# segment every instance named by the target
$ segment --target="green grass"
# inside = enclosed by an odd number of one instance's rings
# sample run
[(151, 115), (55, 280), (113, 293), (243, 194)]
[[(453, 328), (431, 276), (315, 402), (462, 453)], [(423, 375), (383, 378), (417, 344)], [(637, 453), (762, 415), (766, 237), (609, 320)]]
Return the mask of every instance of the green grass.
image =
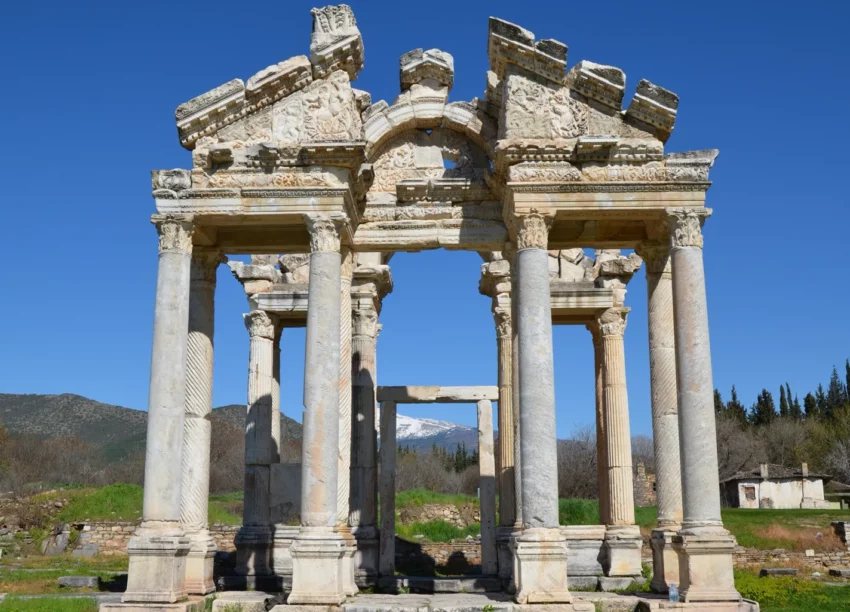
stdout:
[(134, 521), (141, 518), (143, 492), (141, 486), (126, 484), (115, 484), (96, 489), (87, 489), (71, 492), (69, 502), (58, 515), (59, 519), (68, 522), (89, 520), (96, 521)]
[(98, 608), (97, 600), (90, 598), (66, 598), (48, 597), (26, 600), (11, 596), (5, 598), (0, 605), (0, 611), (7, 612), (97, 612)]
[(480, 531), (480, 523), (474, 523), (463, 529), (441, 520), (425, 522), (418, 522), (411, 524), (396, 524), (396, 531), (397, 536), (412, 542), (416, 542), (422, 538), (417, 539), (413, 536), (420, 535), (424, 536), (424, 540), (432, 542), (448, 542), (454, 539), (464, 539), (468, 536), (477, 536)]
[(735, 536), (740, 546), (764, 549), (773, 549), (778, 548), (797, 549), (814, 548), (817, 544), (787, 537), (772, 537), (757, 533), (775, 527), (774, 531), (780, 534), (785, 530), (792, 532), (803, 532), (808, 529), (809, 533), (820, 531), (824, 536), (833, 537), (829, 521), (840, 520), (850, 520), (850, 510), (813, 510), (791, 509), (786, 510), (726, 508), (722, 510), (723, 525)]
[(470, 503), (477, 506), (479, 502), (477, 497), (462, 494), (456, 495), (452, 495), (434, 492), (422, 489), (415, 489), (396, 493), (396, 509), (411, 506), (421, 506), (425, 504), (446, 504), (461, 505)]
[(830, 586), (794, 577), (772, 577), (760, 578), (754, 573), (743, 571), (735, 571), (735, 586), (745, 598), (759, 601), (761, 612), (811, 612), (815, 610), (850, 611), (850, 586)]
[[(564, 525), (596, 525), (600, 524), (598, 501), (594, 499), (567, 499), (561, 498), (559, 502), (559, 524)], [(635, 516), (636, 524), (641, 527), (652, 528), (656, 523), (656, 507), (635, 507)]]

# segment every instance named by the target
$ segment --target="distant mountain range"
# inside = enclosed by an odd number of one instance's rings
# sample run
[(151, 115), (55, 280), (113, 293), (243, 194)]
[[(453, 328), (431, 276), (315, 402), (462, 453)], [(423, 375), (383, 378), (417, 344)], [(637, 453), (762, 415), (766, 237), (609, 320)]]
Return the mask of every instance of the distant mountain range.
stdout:
[[(76, 437), (102, 448), (105, 456), (114, 459), (120, 458), (144, 447), (147, 423), (147, 412), (99, 402), (74, 394), (49, 395), (29, 394), (0, 394), (0, 422), (11, 435), (29, 434), (44, 438)], [(477, 429), (449, 422), (397, 415), (397, 445), (425, 451), (435, 445), (453, 450), (462, 442), (469, 450), (477, 446)], [(228, 405), (213, 409), (212, 418), (219, 419), (239, 429), (245, 426), (245, 405)], [(283, 439), (300, 440), (302, 436), (302, 424), (282, 414)]]

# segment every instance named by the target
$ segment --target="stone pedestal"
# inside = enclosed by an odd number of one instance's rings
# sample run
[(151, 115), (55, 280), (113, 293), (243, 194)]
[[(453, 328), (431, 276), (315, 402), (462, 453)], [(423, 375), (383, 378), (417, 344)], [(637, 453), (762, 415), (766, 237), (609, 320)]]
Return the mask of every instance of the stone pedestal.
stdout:
[(520, 603), (557, 603), (571, 601), (567, 586), (567, 548), (558, 524), (557, 467), (557, 447), (555, 424), (554, 370), (552, 346), (552, 327), (548, 261), (548, 229), (551, 219), (537, 214), (528, 214), (514, 219), (518, 249), (517, 258), (518, 286), (515, 321), (518, 326), (521, 437), (522, 507), (523, 533), (514, 543), (516, 599)]
[(523, 604), (569, 603), (572, 597), (567, 588), (567, 550), (566, 539), (558, 529), (544, 528), (525, 528), (513, 543), (514, 551), (514, 579), (516, 587), (516, 602)]
[(659, 593), (667, 593), (671, 584), (681, 585), (681, 580), (679, 574), (679, 556), (672, 546), (674, 537), (678, 530), (654, 529), (651, 535), (650, 543), (653, 557), (653, 575), (650, 586), (653, 591)]
[(165, 604), (177, 602), (185, 598), (185, 567), (190, 543), (181, 526), (181, 469), (174, 469), (182, 464), (186, 397), (186, 369), (190, 291), (190, 262), (192, 247), (192, 219), (157, 215), (152, 218), (159, 234), (159, 256), (151, 367), (143, 508), (143, 521), (128, 544), (129, 564), (127, 589), (122, 598), (123, 602), (160, 603)]
[(639, 577), (642, 573), (641, 556), (642, 538), (638, 527), (634, 525), (627, 525), (623, 526), (610, 526), (606, 527), (605, 542), (606, 556), (605, 575), (615, 577)]
[(340, 313), (340, 239), (335, 222), (326, 216), (318, 215), (305, 218), (310, 234), (311, 248), (306, 341), (302, 469), (302, 490), (301, 529), (291, 548), (293, 575), (292, 591), (287, 601), (291, 604), (320, 604), (337, 605), (345, 599), (342, 564), (346, 543), (335, 529), (337, 521), (339, 434)]
[(680, 591), (685, 601), (724, 601), (741, 599), (734, 587), (733, 566), (734, 538), (723, 528), (721, 517), (712, 374), (702, 248), (701, 226), (707, 212), (672, 208), (668, 213), (668, 224), (671, 236), (677, 379), (679, 394), (679, 420), (683, 494), (683, 520), (681, 532), (673, 538), (673, 546), (679, 556)]

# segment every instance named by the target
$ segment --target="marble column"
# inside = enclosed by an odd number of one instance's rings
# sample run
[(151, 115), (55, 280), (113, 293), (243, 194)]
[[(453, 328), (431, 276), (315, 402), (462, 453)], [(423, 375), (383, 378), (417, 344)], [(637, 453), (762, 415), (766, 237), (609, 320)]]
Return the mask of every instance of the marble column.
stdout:
[(602, 374), (603, 378), (608, 497), (608, 520), (605, 539), (607, 553), (606, 574), (610, 576), (639, 576), (641, 572), (640, 552), (642, 540), (634, 519), (634, 501), (631, 441), (625, 368), (624, 337), (628, 308), (611, 308), (603, 313), (597, 321), (602, 347)]
[(349, 520), (358, 545), (355, 567), (356, 575), (364, 584), (374, 583), (378, 575), (378, 549), (379, 543), (377, 525), (378, 488), (377, 477), (377, 434), (375, 426), (376, 392), (376, 346), (379, 327), (377, 311), (371, 305), (355, 309), (352, 313), (352, 402), (353, 423), (351, 489)]
[(600, 522), (605, 525), (611, 523), (609, 504), (607, 446), (605, 413), (602, 340), (598, 325), (594, 323), (587, 325), (587, 329), (591, 332), (594, 350), (595, 394), (596, 436), (597, 464), (597, 490), (599, 505)]
[(673, 539), (673, 546), (679, 555), (681, 588), (684, 601), (723, 601), (740, 599), (740, 594), (735, 590), (733, 572), (734, 539), (723, 527), (721, 518), (715, 418), (713, 402), (713, 385), (702, 247), (702, 224), (710, 210), (669, 209), (667, 219), (670, 232), (673, 282), (673, 293), (683, 504), (682, 530)]
[(382, 402), (380, 408), (380, 431), (381, 435), (380, 456), (380, 493), (381, 515), (379, 569), (382, 580), (391, 581), (391, 587), (395, 587), (395, 467), (397, 450), (396, 443), (396, 402)]
[(152, 219), (159, 233), (159, 253), (151, 364), (142, 523), (128, 543), (129, 564), (127, 588), (121, 602), (136, 603), (173, 603), (185, 598), (185, 567), (190, 545), (181, 525), (181, 471), (174, 468), (182, 464), (186, 395), (186, 371), (190, 292), (190, 276), (193, 226), (191, 217), (154, 215)]
[(310, 236), (311, 251), (308, 295), (304, 395), (301, 530), (291, 548), (293, 563), (292, 591), (288, 600), (288, 604), (316, 604), (339, 605), (345, 598), (342, 580), (342, 558), (345, 553), (345, 541), (335, 529), (337, 518), (339, 434), (340, 318), (340, 283), (341, 267), (339, 231), (335, 221), (324, 215), (305, 216)]
[(282, 334), (284, 330), (284, 324), (278, 316), (275, 321), (273, 348), (272, 389), (271, 429), (272, 445), (272, 463), (280, 463), (283, 436), (281, 416), (281, 346)]
[(672, 276), (669, 245), (644, 244), (637, 251), (646, 263), (651, 397), (654, 450), (656, 470), (656, 488), (658, 527), (652, 531), (651, 542), (653, 553), (653, 576), (651, 587), (655, 592), (666, 593), (670, 584), (680, 584), (678, 556), (672, 547), (672, 539), (681, 527), (682, 517), (682, 494), (679, 437)]
[(345, 553), (342, 559), (341, 570), (341, 578), (344, 594), (351, 596), (359, 592), (355, 581), (355, 556), (357, 544), (349, 524), (350, 498), (351, 487), (352, 413), (352, 301), (351, 293), (354, 253), (345, 247), (341, 252), (340, 298), (340, 361), (339, 384), (339, 443), (337, 493), (337, 531), (346, 542)]
[(272, 574), (271, 561), (272, 533), (270, 517), (270, 502), (271, 464), (275, 461), (276, 453), (272, 432), (273, 414), (275, 318), (264, 311), (256, 310), (244, 315), (244, 320), (250, 338), (248, 387), (245, 435), (245, 468), (243, 524), (235, 539), (237, 554), (237, 573), (250, 576), (265, 576)]
[(208, 530), (208, 513), (211, 429), (210, 416), (212, 408), (214, 308), (217, 267), (225, 260), (219, 250), (195, 249), (191, 261), (189, 315), (187, 345), (186, 393), (182, 469), (181, 523), (190, 543), (190, 550), (187, 557), (185, 585), (187, 593), (202, 595), (215, 591), (213, 576), (213, 559), (217, 547)]
[(566, 541), (559, 528), (558, 519), (557, 454), (555, 419), (554, 374), (550, 293), (548, 266), (548, 231), (552, 219), (533, 213), (514, 218), (518, 250), (517, 257), (518, 291), (515, 321), (518, 325), (521, 436), (522, 506), (523, 532), (514, 542), (515, 562), (516, 601), (521, 604), (544, 603), (569, 603), (571, 599), (567, 586), (567, 554)]
[(477, 401), (479, 465), (480, 540), (481, 544), (482, 576), (496, 576), (498, 569), (496, 541), (496, 496), (494, 442), (492, 414), (492, 403), (488, 400)]
[(499, 524), (497, 532), (498, 552), (498, 576), (504, 580), (510, 580), (513, 569), (513, 555), (510, 548), (510, 542), (515, 530), (517, 517), (515, 487), (515, 424), (513, 404), (513, 330), (510, 307), (496, 307), (493, 312), (496, 325), (499, 397), (498, 414), (499, 448)]

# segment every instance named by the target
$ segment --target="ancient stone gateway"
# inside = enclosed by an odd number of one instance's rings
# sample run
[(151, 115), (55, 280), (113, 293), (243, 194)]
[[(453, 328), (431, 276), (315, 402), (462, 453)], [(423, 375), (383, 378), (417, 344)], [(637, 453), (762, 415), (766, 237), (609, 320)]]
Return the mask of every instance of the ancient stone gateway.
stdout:
[[(382, 298), (393, 288), (388, 265), (392, 252), (440, 248), (477, 251), (484, 259), (480, 290), (492, 297), (498, 345), (499, 496), (495, 568), (519, 604), (553, 603), (567, 609), (586, 609), (588, 603), (568, 590), (578, 577), (630, 578), (639, 572), (639, 534), (634, 524), (627, 395), (623, 351), (626, 283), (645, 261), (648, 281), (649, 345), (659, 524), (652, 536), (655, 591), (677, 582), (689, 609), (751, 610), (734, 588), (731, 559), (735, 543), (721, 522), (702, 247), (709, 173), (718, 151), (664, 152), (675, 123), (679, 97), (643, 79), (624, 112), (625, 75), (618, 68), (582, 61), (567, 71), (567, 46), (491, 17), (488, 36), (489, 67), (483, 99), (448, 103), (454, 60), (446, 51), (417, 49), (400, 56), (400, 93), (391, 105), (351, 86), (363, 66), (363, 42), (349, 6), (315, 8), (310, 53), (267, 67), (244, 82), (237, 78), (176, 108), (179, 142), (192, 153), (192, 169), (159, 170), (152, 175), (159, 245), (143, 522), (129, 545), (130, 569), (124, 603), (102, 609), (195, 609), (199, 596), (213, 591), (212, 564), (215, 549), (207, 524), (215, 271), (226, 255), (252, 255), (251, 264), (230, 263), (250, 301), (245, 320), (250, 338), (244, 525), (237, 539), (239, 567), (247, 582), (271, 577), (288, 588), (288, 605), (336, 606), (382, 576), (377, 520), (376, 343)], [(602, 525), (577, 528), (558, 524), (552, 324), (580, 324), (590, 328), (595, 350)], [(306, 325), (303, 449), (300, 466), (280, 465), (280, 332), (286, 325)]]

